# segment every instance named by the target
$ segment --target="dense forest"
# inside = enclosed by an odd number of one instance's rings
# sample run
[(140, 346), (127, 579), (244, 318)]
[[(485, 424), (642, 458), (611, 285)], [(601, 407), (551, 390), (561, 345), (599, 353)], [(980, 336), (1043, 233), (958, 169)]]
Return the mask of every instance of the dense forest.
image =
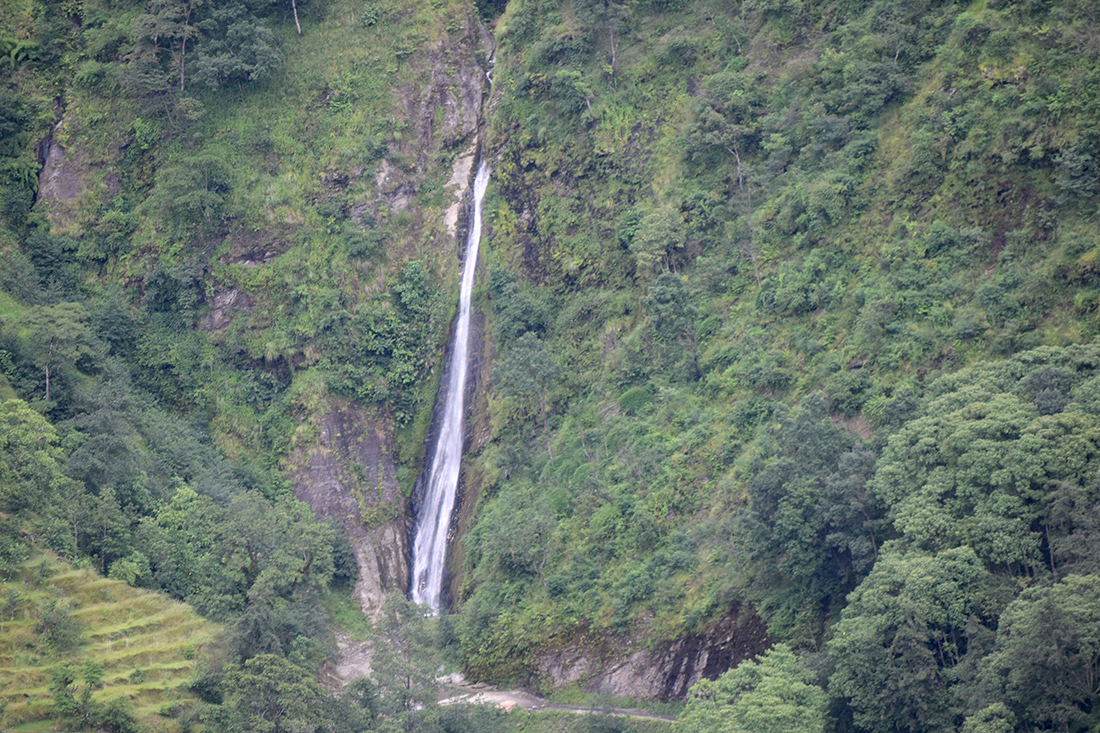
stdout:
[[(692, 687), (650, 695), (683, 699), (673, 731), (1000, 732), (1100, 730), (1100, 341), (1100, 6), (1086, 0), (481, 0), (290, 0), (0, 0), (0, 568), (9, 659), (35, 667), (46, 706), (30, 705), (16, 683), (0, 693), (0, 725), (129, 730), (519, 730), (521, 724), (487, 708), (436, 705), (438, 671), (560, 695), (614, 689), (605, 671), (636, 650), (658, 650), (734, 627), (762, 629)], [(476, 298), (482, 333), (461, 506), (451, 550), (449, 610), (435, 617), (405, 600), (400, 576), (362, 617), (363, 537), (388, 528), (401, 537), (415, 507), (458, 276), (463, 222), (454, 215), (476, 154), (492, 169)], [(149, 713), (105, 688), (102, 664), (60, 562), (170, 596), (221, 627), (218, 640), (192, 652), (178, 702)], [(334, 692), (337, 633), (372, 640), (375, 671)], [(308, 489), (329, 462), (352, 508), (321, 512)], [(382, 453), (348, 453), (346, 434), (373, 432)], [(591, 730), (630, 730), (629, 721), (593, 716)], [(550, 659), (592, 672), (563, 678)]]

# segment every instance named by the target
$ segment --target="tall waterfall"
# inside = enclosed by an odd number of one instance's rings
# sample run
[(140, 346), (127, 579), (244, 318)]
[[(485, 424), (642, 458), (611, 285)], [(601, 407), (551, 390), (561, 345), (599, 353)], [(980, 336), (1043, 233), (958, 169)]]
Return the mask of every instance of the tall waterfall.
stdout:
[(448, 357), (449, 378), (437, 398), (445, 401), (443, 408), (427, 486), (418, 515), (413, 555), (413, 570), (410, 594), (414, 602), (430, 604), (433, 610), (439, 610), (448, 534), (456, 496), (464, 438), (465, 395), (468, 369), (471, 302), (481, 234), (481, 208), (489, 177), (488, 167), (482, 159), (476, 175), (473, 194), (474, 206), (466, 248), (460, 295), (459, 312)]

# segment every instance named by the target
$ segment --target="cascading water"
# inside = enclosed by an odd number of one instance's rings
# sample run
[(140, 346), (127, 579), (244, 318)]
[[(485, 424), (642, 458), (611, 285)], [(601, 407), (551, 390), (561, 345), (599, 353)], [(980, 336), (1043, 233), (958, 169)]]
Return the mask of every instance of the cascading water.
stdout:
[(489, 177), (488, 166), (483, 159), (479, 165), (474, 184), (472, 216), (461, 283), (458, 319), (455, 326), (447, 371), (449, 378), (437, 398), (445, 401), (443, 408), (426, 490), (421, 503), (416, 526), (410, 594), (413, 601), (430, 605), (433, 610), (439, 610), (448, 535), (458, 484), (463, 447), (466, 382), (468, 373), (471, 300), (481, 234), (481, 205)]

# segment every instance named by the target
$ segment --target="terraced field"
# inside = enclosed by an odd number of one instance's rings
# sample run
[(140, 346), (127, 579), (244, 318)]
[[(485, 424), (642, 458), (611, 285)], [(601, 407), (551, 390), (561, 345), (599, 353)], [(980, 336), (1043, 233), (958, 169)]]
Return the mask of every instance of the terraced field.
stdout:
[[(188, 687), (195, 665), (221, 628), (200, 617), (186, 605), (156, 593), (130, 587), (123, 582), (103, 578), (90, 569), (75, 569), (54, 557), (39, 556), (25, 563), (8, 581), (0, 584), (0, 707), (6, 704), (0, 726), (15, 731), (69, 729), (54, 709), (50, 685), (52, 668), (66, 660), (78, 667), (91, 659), (103, 665), (102, 685), (93, 693), (93, 701), (104, 702), (120, 697), (128, 699), (138, 720), (171, 732), (179, 728), (167, 715), (174, 709), (195, 699)], [(64, 618), (75, 637), (72, 644), (52, 644), (43, 621)], [(77, 678), (76, 687), (84, 686), (83, 678)]]

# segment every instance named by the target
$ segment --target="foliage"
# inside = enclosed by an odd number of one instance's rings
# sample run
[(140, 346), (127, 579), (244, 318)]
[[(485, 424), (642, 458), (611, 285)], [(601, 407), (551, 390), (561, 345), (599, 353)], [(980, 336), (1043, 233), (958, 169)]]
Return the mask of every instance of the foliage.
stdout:
[(380, 617), (376, 625), (378, 646), (374, 649), (379, 663), (372, 666), (377, 686), (377, 698), (378, 714), (391, 719), (406, 729), (417, 729), (424, 717), (433, 713), (432, 708), (436, 700), (436, 674), (440, 661), (434, 633), (435, 622), (426, 606), (419, 606), (398, 593), (390, 593), (385, 599)]
[(757, 661), (747, 660), (713, 681), (703, 679), (693, 687), (684, 713), (673, 726), (674, 731), (710, 731), (719, 730), (741, 733), (745, 731), (824, 731), (826, 724), (825, 712), (827, 700), (825, 692), (813, 684), (814, 674), (804, 667), (786, 645), (779, 644), (773, 647)]
[(0, 433), (0, 484), (3, 488), (2, 498), (4, 511), (15, 512), (26, 509), (41, 513), (71, 489), (71, 481), (63, 472), (64, 453), (55, 429), (38, 413), (21, 400), (9, 400), (0, 405), (0, 419), (4, 428)]
[(997, 613), (997, 585), (970, 548), (965, 547), (934, 554), (912, 553), (902, 556), (886, 551), (866, 580), (853, 593), (829, 641), (829, 654), (836, 668), (830, 680), (830, 691), (846, 696), (858, 725), (869, 730), (939, 730), (957, 724), (962, 704), (952, 683), (958, 678), (953, 672), (966, 662), (966, 654), (975, 652), (975, 641)]
[(283, 731), (320, 722), (319, 705), (324, 695), (322, 688), (314, 681), (308, 670), (299, 667), (276, 655), (257, 655), (244, 663), (241, 667), (230, 670), (227, 675), (227, 684), (235, 699), (235, 710), (242, 731)]
[[(331, 648), (315, 598), (334, 578), (336, 539), (283, 494), (314, 439), (309, 427), (335, 394), (406, 426), (403, 445), (420, 443), (456, 261), (445, 256), (446, 186), (456, 155), (475, 141), (464, 119), (474, 67), (474, 12), (494, 16), (497, 50), (483, 146), (494, 172), (487, 217), (489, 408), (470, 469), (470, 515), (454, 632), (471, 677), (528, 681), (539, 654), (598, 638), (613, 647), (681, 639), (724, 618), (759, 613), (776, 641), (829, 650), (813, 662), (829, 683), (831, 726), (886, 730), (1009, 730), (1093, 725), (1088, 607), (1097, 558), (1095, 335), (1100, 324), (1096, 236), (1098, 82), (1096, 16), (1089, 2), (651, 2), (310, 3), (10, 0), (0, 23), (0, 53), (11, 72), (0, 91), (1, 384), (28, 402), (5, 405), (11, 435), (0, 433), (0, 498), (13, 528), (128, 582), (161, 588), (230, 623), (227, 664), (273, 653), (271, 669), (314, 670)], [(364, 729), (390, 697), (389, 725), (449, 726), (445, 713), (364, 687), (355, 704), (326, 710), (308, 725)], [(70, 202), (38, 189), (42, 156), (59, 151), (82, 192)], [(271, 723), (233, 696), (194, 717), (212, 730)], [(404, 627), (417, 629), (416, 613), (398, 609)], [(416, 99), (445, 100), (426, 116)]]
[(60, 303), (52, 306), (38, 306), (31, 308), (17, 324), (18, 330), (25, 340), (32, 360), (44, 373), (44, 386), (43, 399), (47, 404), (51, 401), (50, 388), (51, 373), (66, 367), (72, 368), (79, 359), (93, 354), (92, 337), (87, 324), (89, 314), (81, 303)]
[(236, 3), (212, 9), (210, 17), (197, 24), (205, 33), (207, 39), (201, 44), (193, 75), (193, 81), (216, 88), (227, 81), (241, 83), (261, 79), (273, 73), (278, 67), (280, 56), (276, 50), (277, 42), (271, 31), (242, 4)]
[(1003, 700), (1020, 724), (1049, 728), (1074, 726), (1088, 720), (1094, 694), (1100, 621), (1096, 596), (1100, 586), (1096, 575), (1070, 575), (1052, 586), (1027, 589), (1006, 608), (1000, 619), (995, 650), (982, 661), (982, 672), (989, 697), (995, 700)]

